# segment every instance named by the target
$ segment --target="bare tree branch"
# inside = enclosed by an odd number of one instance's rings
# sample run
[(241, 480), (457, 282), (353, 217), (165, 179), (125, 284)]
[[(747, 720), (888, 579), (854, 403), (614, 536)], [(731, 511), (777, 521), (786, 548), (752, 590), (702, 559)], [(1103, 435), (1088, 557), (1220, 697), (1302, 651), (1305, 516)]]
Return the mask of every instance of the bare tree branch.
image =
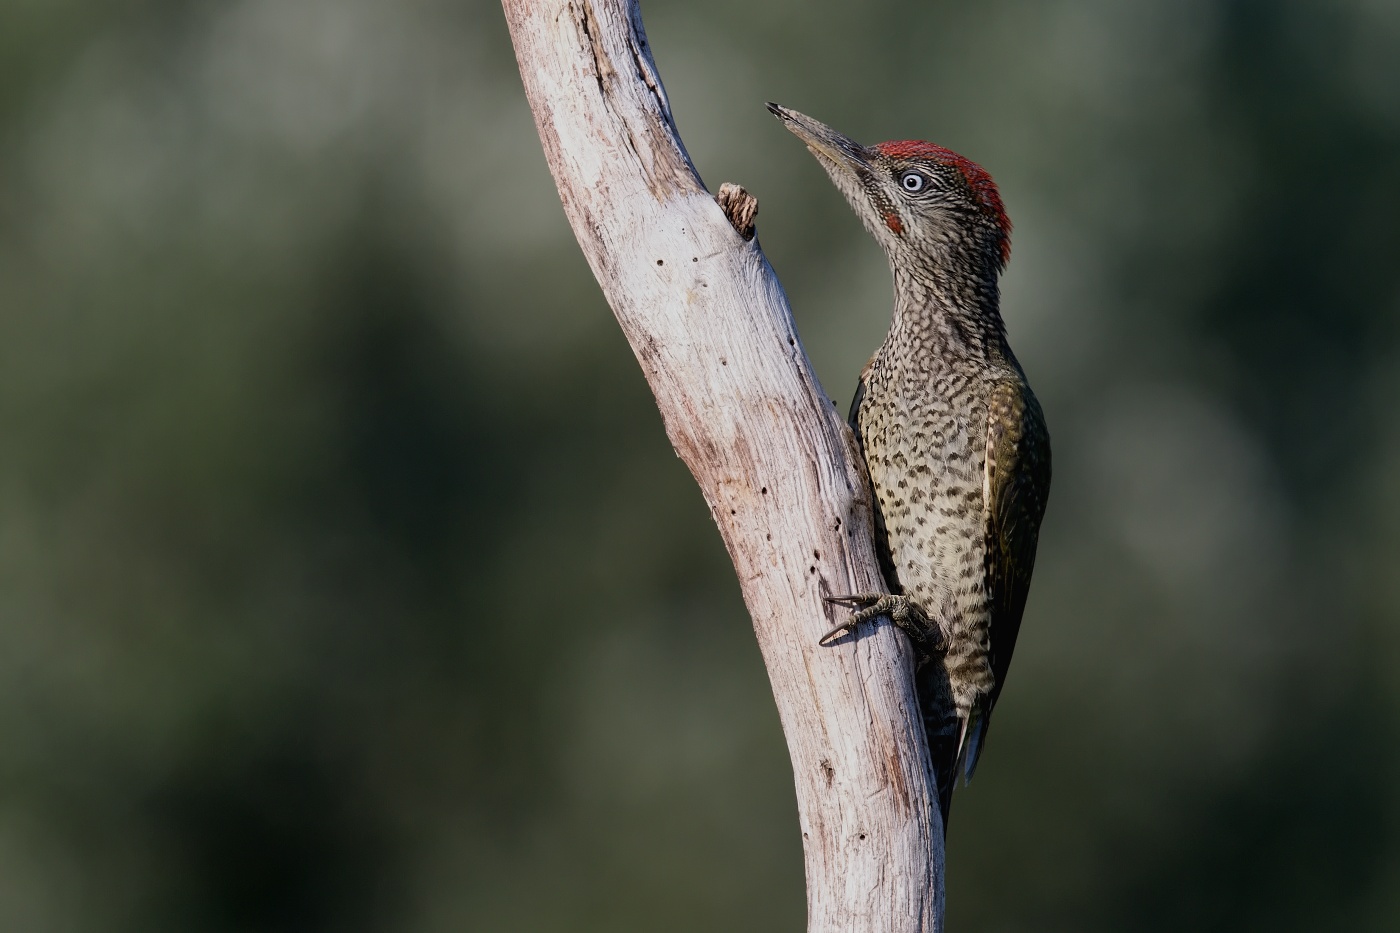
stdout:
[(912, 681), (909, 648), (891, 626), (876, 626), (822, 648), (817, 641), (846, 611), (825, 606), (823, 596), (884, 591), (874, 553), (868, 488), (850, 432), (817, 382), (795, 330), (785, 294), (751, 233), (755, 204), (744, 192), (725, 191), (725, 210), (704, 190), (676, 131), (635, 3), (627, 0), (503, 0), (528, 99), (568, 220), (655, 394), (669, 438), (700, 486), (732, 558), (773, 688), (793, 764), (806, 863), (810, 931), (878, 933), (939, 930), (943, 911), (943, 836)]

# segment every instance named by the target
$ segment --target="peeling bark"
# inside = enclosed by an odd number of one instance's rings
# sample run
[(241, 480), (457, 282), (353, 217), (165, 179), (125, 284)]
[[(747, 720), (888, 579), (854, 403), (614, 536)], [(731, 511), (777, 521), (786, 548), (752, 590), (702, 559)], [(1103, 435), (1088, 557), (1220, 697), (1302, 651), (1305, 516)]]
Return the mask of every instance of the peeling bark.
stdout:
[(742, 187), (731, 183), (723, 183), (716, 196), (716, 200), (736, 231), (746, 240), (751, 240), (755, 234), (755, 220), (758, 210), (758, 201)]

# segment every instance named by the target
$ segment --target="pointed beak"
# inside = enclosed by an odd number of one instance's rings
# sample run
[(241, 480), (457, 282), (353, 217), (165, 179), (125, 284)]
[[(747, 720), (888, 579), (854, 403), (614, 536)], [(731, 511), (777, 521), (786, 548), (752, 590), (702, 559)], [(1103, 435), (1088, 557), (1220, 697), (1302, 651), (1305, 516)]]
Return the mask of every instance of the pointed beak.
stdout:
[(867, 150), (856, 142), (818, 121), (796, 111), (768, 102), (767, 109), (782, 122), (786, 128), (804, 142), (813, 153), (852, 175), (858, 175), (870, 165)]

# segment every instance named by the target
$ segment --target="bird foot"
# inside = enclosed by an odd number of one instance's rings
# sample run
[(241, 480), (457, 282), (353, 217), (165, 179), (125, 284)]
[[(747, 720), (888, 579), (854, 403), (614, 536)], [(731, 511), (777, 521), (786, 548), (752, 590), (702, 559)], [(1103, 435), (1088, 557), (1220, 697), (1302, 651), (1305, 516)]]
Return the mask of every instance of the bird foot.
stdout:
[(940, 625), (928, 617), (922, 609), (903, 595), (881, 594), (858, 594), (842, 596), (826, 596), (825, 601), (830, 604), (848, 604), (860, 607), (845, 622), (823, 635), (818, 644), (825, 644), (827, 640), (860, 624), (887, 615), (894, 624), (904, 632), (918, 648), (930, 655), (940, 654), (948, 648), (948, 638)]

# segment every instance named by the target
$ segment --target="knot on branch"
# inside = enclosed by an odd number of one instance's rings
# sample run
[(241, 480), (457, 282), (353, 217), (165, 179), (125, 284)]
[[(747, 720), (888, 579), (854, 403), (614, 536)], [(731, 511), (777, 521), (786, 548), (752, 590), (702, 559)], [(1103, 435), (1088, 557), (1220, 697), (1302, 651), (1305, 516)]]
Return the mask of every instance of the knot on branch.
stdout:
[(737, 232), (746, 240), (751, 240), (755, 233), (754, 220), (758, 211), (758, 201), (741, 186), (730, 183), (723, 183), (719, 189), (716, 200), (723, 212)]

